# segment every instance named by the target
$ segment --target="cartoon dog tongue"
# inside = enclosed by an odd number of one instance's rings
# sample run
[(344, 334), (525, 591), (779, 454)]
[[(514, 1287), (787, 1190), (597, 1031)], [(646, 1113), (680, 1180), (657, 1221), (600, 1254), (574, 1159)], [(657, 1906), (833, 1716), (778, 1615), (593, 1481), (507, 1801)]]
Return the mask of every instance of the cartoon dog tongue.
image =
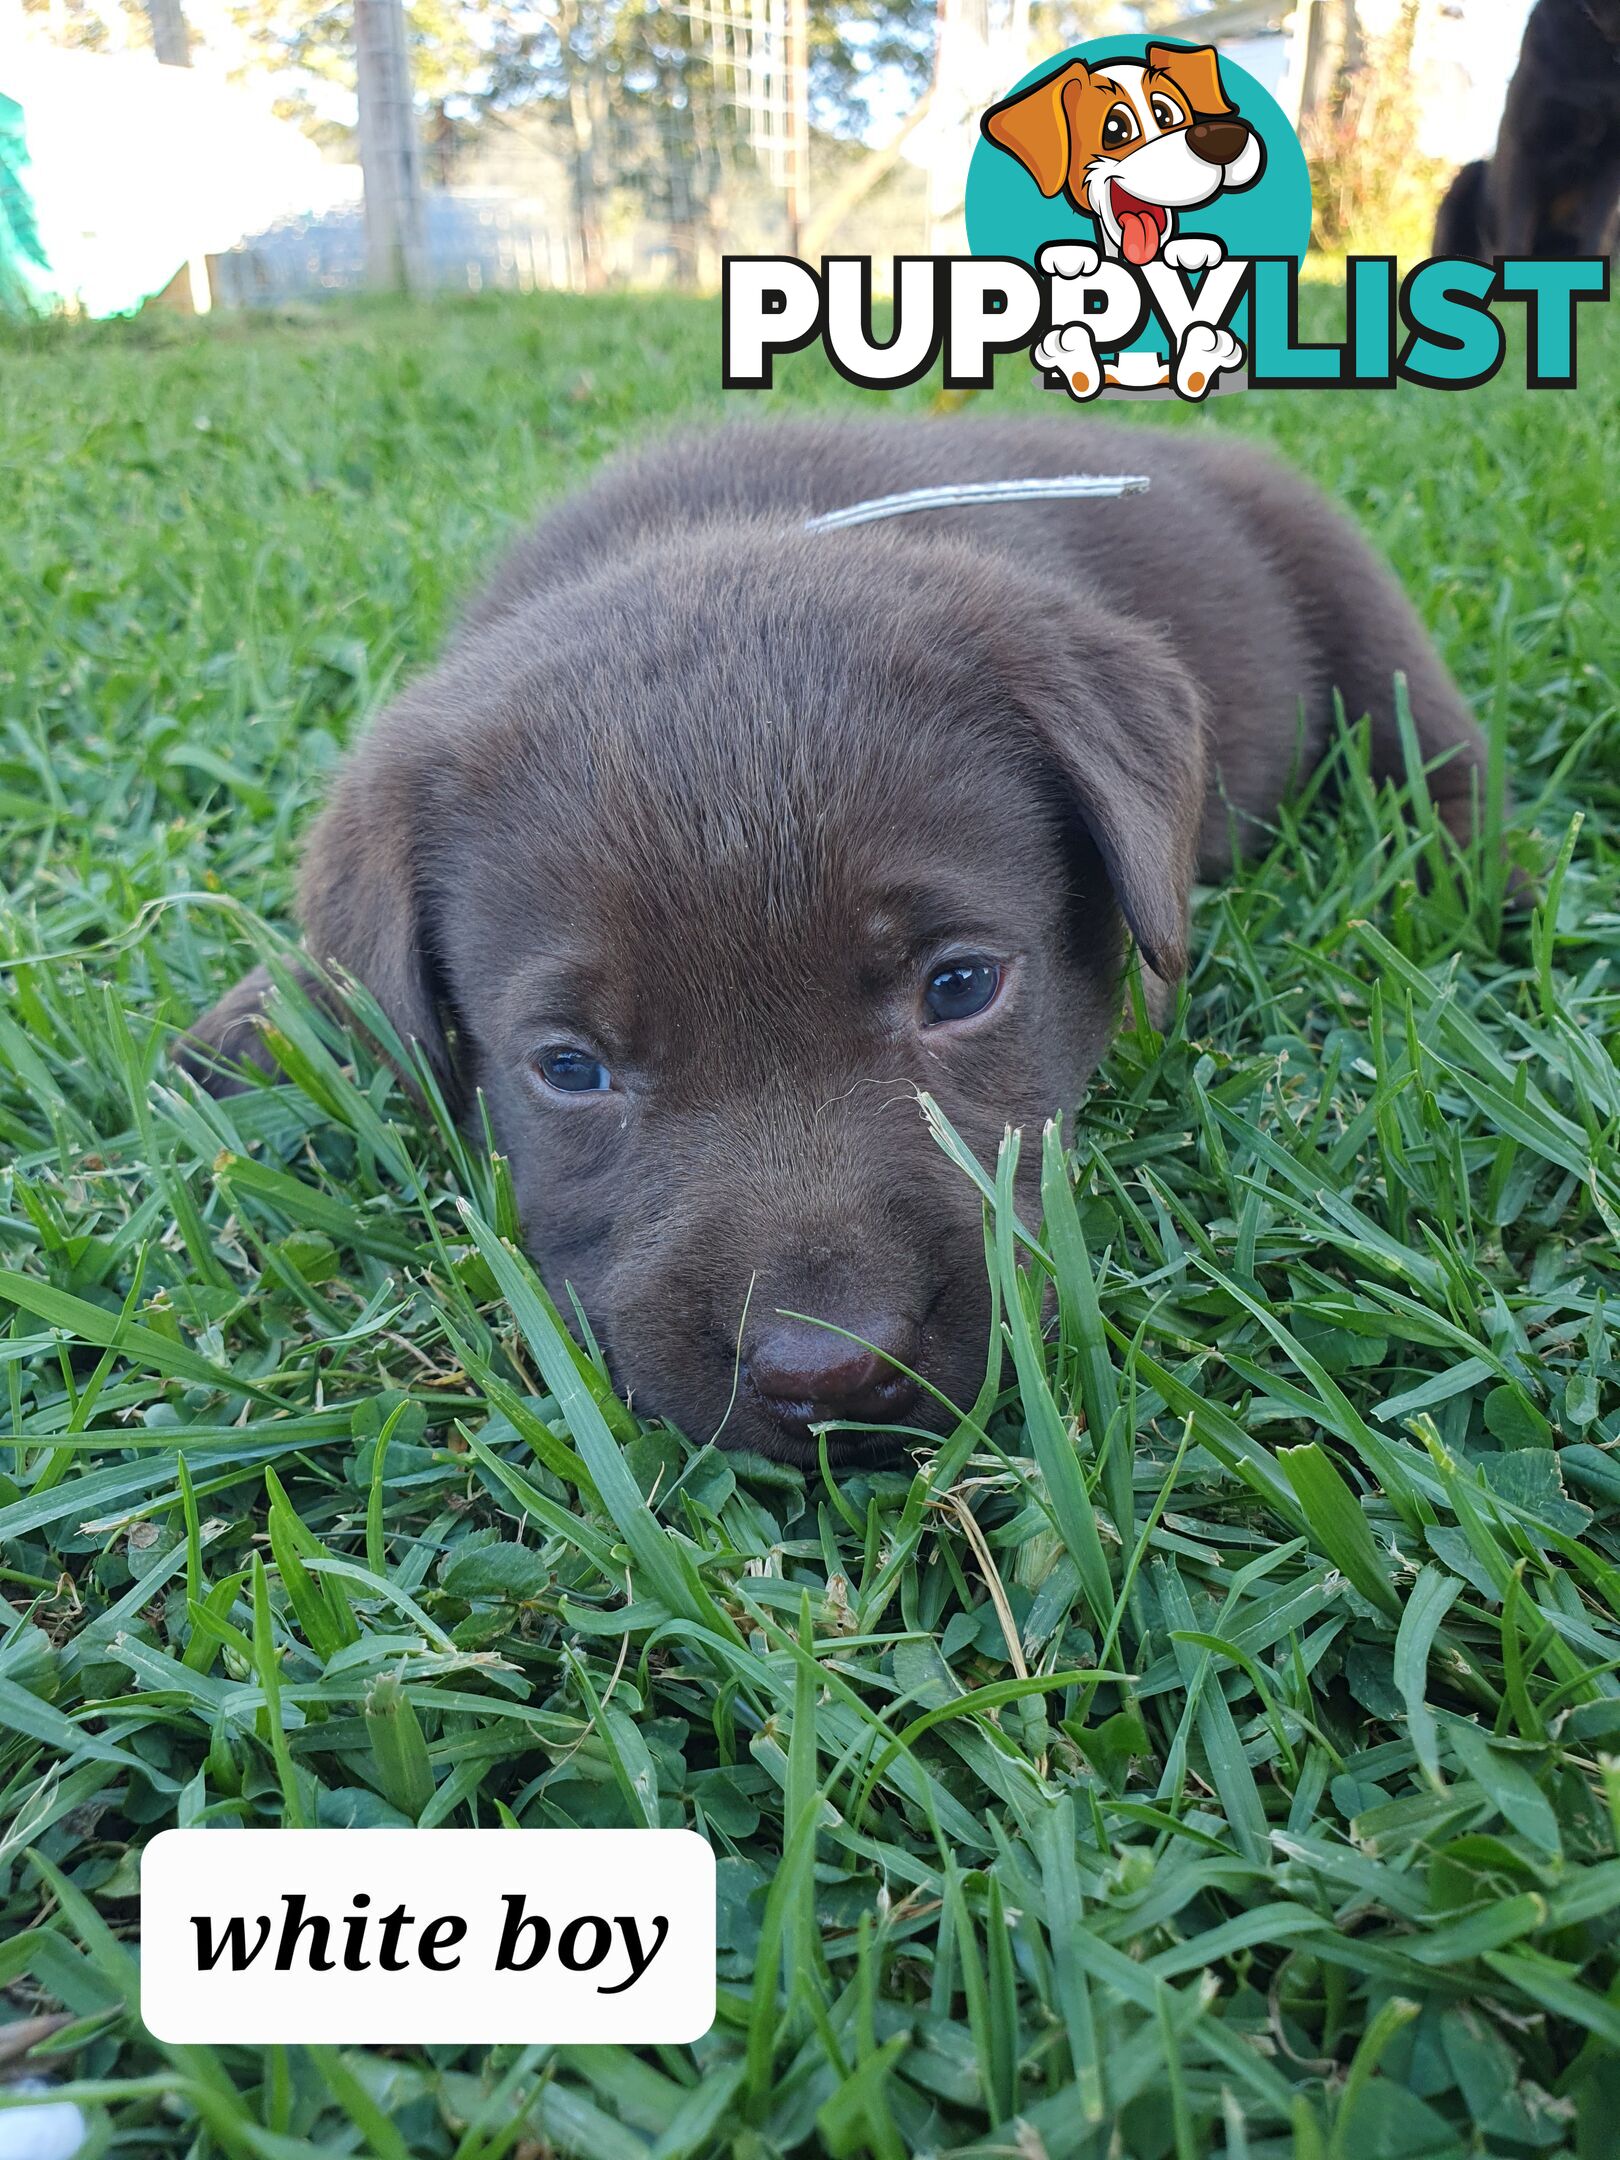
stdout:
[(1164, 211), (1156, 206), (1145, 202), (1128, 191), (1120, 181), (1113, 183), (1112, 209), (1120, 225), (1122, 250), (1128, 262), (1138, 266), (1151, 262), (1157, 252), (1161, 235), (1167, 222)]
[(1120, 214), (1123, 253), (1133, 265), (1143, 265), (1152, 260), (1158, 248), (1159, 227), (1155, 219), (1145, 210), (1126, 210)]

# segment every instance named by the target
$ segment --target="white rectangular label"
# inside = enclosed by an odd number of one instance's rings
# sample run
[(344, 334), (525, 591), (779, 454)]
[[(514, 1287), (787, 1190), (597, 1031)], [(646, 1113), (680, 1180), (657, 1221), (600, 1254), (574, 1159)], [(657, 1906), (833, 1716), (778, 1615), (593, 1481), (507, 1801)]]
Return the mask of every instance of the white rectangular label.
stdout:
[(680, 2043), (701, 2037), (715, 2015), (715, 1860), (708, 1842), (689, 1830), (370, 1829), (231, 1831), (163, 1831), (146, 1846), (141, 1859), (141, 2015), (150, 2032), (165, 2042)]

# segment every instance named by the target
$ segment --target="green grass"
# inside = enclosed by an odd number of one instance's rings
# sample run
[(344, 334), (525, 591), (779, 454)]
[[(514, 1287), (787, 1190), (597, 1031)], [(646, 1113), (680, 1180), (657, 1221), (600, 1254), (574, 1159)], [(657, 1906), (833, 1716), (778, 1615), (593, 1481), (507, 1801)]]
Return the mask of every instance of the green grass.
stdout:
[[(0, 352), (0, 815), (9, 898), (0, 921), (0, 1377), (16, 1436), (0, 1484), (0, 2017), (66, 2016), (36, 2052), (89, 2106), (99, 2148), (137, 2155), (654, 2156), (960, 2153), (1141, 2160), (1613, 2154), (1620, 2080), (1620, 1312), (1620, 895), (1613, 477), (1620, 464), (1620, 341), (1587, 310), (1580, 392), (1249, 396), (1152, 420), (1267, 435), (1347, 501), (1394, 559), (1512, 769), (1520, 849), (1545, 864), (1541, 907), (1502, 933), (1491, 876), (1419, 883), (1424, 826), (1372, 791), (1350, 741), (1340, 810), (1287, 818), (1268, 857), (1201, 905), (1190, 995), (1167, 1038), (1133, 1025), (1045, 1164), (1046, 1228), (1030, 1251), (989, 1189), (1009, 1384), (914, 1472), (808, 1479), (638, 1427), (565, 1338), (521, 1260), (502, 1165), (405, 1103), (385, 1070), (289, 1008), (294, 1086), (212, 1105), (164, 1066), (164, 1042), (282, 923), (296, 837), (350, 732), (433, 642), (512, 521), (667, 414), (721, 408), (711, 308), (615, 298), (15, 337)], [(132, 1955), (139, 1847), (168, 1823), (692, 1824), (720, 1854), (721, 2014), (694, 2048), (166, 2049), (138, 2024)], [(806, 355), (767, 404), (856, 400)]]

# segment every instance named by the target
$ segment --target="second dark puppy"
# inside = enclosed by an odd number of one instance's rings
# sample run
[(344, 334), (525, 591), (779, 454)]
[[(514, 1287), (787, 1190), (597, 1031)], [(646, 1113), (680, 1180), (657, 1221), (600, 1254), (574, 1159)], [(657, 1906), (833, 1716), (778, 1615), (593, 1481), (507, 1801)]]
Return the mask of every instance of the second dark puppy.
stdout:
[(1610, 254), (1615, 250), (1620, 209), (1620, 0), (1538, 0), (1528, 20), (1491, 158), (1465, 165), (1454, 177), (1438, 211), (1432, 246), (1434, 255), (1462, 255), (1490, 263), (1498, 256), (1568, 257)]
[[(1437, 805), (1459, 839), (1469, 835), (1483, 784), (1483, 742), (1409, 605), (1355, 532), (1309, 486), (1246, 446), (1065, 421), (738, 427), (617, 464), (519, 544), (440, 662), (377, 721), (351, 758), (307, 846), (299, 908), (311, 957), (359, 976), (461, 1106), (481, 1087), (515, 1179), (529, 1243), (553, 1291), (577, 1290), (624, 1389), (693, 1435), (813, 1460), (817, 1422), (937, 1423), (903, 1365), (963, 1403), (984, 1372), (987, 1316), (978, 1197), (925, 1131), (915, 1092), (927, 1089), (983, 1160), (1004, 1131), (1074, 1107), (1116, 1024), (1127, 932), (1163, 982), (1183, 971), (1190, 884), (1229, 867), (1234, 831), (1268, 816), (1325, 745), (1336, 687), (1352, 715), (1370, 714), (1377, 771), (1403, 772), (1391, 683), (1404, 670)], [(894, 489), (1076, 471), (1147, 472), (1150, 492), (1117, 500), (936, 512), (842, 533), (806, 533), (804, 518)], [(233, 1063), (268, 1063), (255, 1023), (267, 986), (256, 971), (196, 1025), (183, 1058), (218, 1087)], [(877, 1444), (840, 1434), (835, 1460)]]

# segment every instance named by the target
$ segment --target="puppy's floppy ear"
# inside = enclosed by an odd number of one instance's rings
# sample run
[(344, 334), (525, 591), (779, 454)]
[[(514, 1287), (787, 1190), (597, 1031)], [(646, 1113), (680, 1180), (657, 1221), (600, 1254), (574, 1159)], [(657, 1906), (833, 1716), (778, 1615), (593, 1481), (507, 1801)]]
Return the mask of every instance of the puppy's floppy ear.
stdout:
[(307, 837), (299, 878), (297, 908), (310, 956), (320, 967), (335, 967), (357, 978), (372, 995), (405, 1045), (417, 1043), (454, 1108), (454, 1071), (432, 941), (431, 896), (424, 858), (432, 827), (419, 759), (394, 730), (375, 725), (342, 772), (330, 801)]
[(1030, 172), (1045, 198), (1059, 194), (1068, 177), (1071, 148), (1068, 95), (1072, 86), (1089, 79), (1090, 71), (1084, 62), (1075, 62), (992, 107), (981, 119), (981, 132), (988, 141), (1012, 155)]
[(1219, 72), (1218, 54), (1212, 46), (1184, 48), (1151, 43), (1147, 50), (1147, 66), (1166, 74), (1185, 95), (1196, 117), (1210, 119), (1236, 110), (1226, 96)]
[[(457, 1107), (456, 1078), (435, 977), (428, 903), (420, 857), (432, 823), (420, 798), (419, 759), (376, 726), (349, 761), (304, 845), (297, 906), (312, 966), (294, 965), (293, 972), (306, 994), (347, 1018), (339, 991), (327, 971), (334, 968), (354, 977), (371, 993), (405, 1046), (417, 1042), (452, 1110)], [(279, 1069), (260, 1029), (275, 984), (266, 968), (258, 965), (178, 1038), (171, 1053), (176, 1063), (217, 1096), (231, 1095), (249, 1085), (243, 1067), (275, 1077)]]
[[(217, 1098), (244, 1092), (251, 1084), (245, 1072), (252, 1069), (274, 1078), (279, 1068), (259, 1028), (275, 986), (267, 967), (258, 964), (171, 1044), (170, 1054), (175, 1064)], [(309, 993), (319, 994), (319, 985), (308, 971), (295, 965), (292, 971)]]
[(1027, 643), (1002, 670), (1007, 689), (1096, 845), (1121, 912), (1149, 968), (1168, 982), (1180, 977), (1187, 965), (1189, 899), (1197, 865), (1208, 774), (1208, 740), (1204, 693), (1191, 675), (1148, 631), (1126, 622), (1109, 622), (1087, 637), (1065, 638), (1059, 617), (1039, 644)]

